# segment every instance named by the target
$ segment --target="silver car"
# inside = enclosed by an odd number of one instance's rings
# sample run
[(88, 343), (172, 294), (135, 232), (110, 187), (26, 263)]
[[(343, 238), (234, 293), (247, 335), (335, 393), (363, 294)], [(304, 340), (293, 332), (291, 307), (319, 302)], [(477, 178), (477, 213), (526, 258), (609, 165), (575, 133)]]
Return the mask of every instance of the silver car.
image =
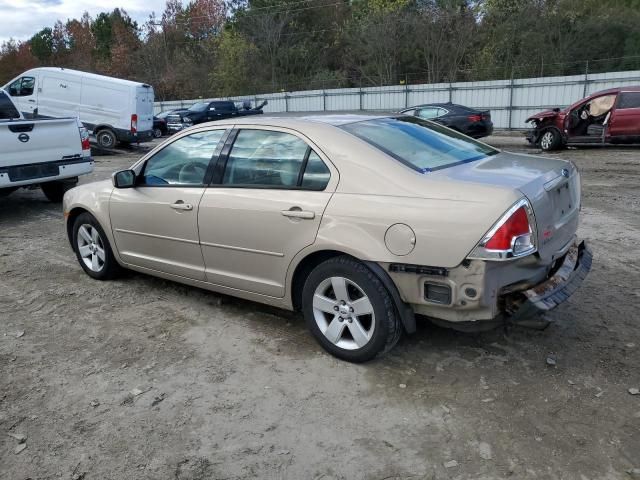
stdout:
[(128, 169), (114, 173), (112, 180), (82, 185), (66, 193), (64, 207), (68, 237), (83, 270), (94, 279), (108, 280), (125, 268), (278, 307), (302, 311), (312, 333), (328, 352), (347, 361), (362, 362), (393, 348), (403, 331), (411, 333), (416, 330), (416, 315), (424, 315), (444, 325), (460, 329), (492, 327), (507, 320), (524, 323), (563, 302), (574, 292), (590, 269), (591, 253), (576, 237), (580, 204), (580, 179), (576, 167), (569, 161), (505, 153), (435, 123), (408, 116), (340, 116), (305, 118), (247, 118), (197, 125), (168, 139)]

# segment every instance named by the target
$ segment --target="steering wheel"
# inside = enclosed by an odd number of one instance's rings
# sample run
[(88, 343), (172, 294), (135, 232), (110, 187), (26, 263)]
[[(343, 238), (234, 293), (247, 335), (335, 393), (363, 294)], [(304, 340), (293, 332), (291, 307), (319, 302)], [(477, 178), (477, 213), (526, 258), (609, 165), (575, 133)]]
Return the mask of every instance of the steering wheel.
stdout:
[(205, 174), (207, 168), (198, 162), (190, 162), (181, 167), (178, 177), (178, 182), (181, 184), (202, 184)]

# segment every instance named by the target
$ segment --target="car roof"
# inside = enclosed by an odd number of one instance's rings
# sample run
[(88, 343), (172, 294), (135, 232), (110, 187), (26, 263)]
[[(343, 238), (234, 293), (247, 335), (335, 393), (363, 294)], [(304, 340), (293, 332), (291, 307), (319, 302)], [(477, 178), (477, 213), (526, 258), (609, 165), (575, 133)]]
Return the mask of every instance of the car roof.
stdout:
[(245, 117), (235, 118), (210, 122), (211, 125), (229, 124), (242, 125), (253, 125), (276, 126), (294, 129), (303, 125), (324, 124), (337, 126), (369, 120), (384, 118), (393, 118), (395, 115), (355, 114), (330, 114), (328, 115), (287, 116), (270, 116), (262, 115), (258, 116), (254, 115)]
[(474, 110), (474, 107), (469, 107), (462, 105), (449, 102), (444, 103), (430, 103), (417, 105), (401, 110), (404, 111), (411, 110), (416, 108), (435, 107), (443, 108), (451, 110), (451, 109)]
[(37, 67), (28, 70), (19, 76), (25, 76), (32, 75), (38, 72), (45, 72), (62, 73), (74, 77), (81, 77), (101, 81), (107, 81), (117, 84), (128, 86), (134, 86), (151, 88), (151, 85), (141, 82), (134, 81), (111, 76), (98, 74), (60, 67)]
[(623, 87), (617, 87), (603, 90), (595, 92), (586, 97), (585, 98), (609, 94), (624, 92), (640, 92), (640, 86), (627, 86)]

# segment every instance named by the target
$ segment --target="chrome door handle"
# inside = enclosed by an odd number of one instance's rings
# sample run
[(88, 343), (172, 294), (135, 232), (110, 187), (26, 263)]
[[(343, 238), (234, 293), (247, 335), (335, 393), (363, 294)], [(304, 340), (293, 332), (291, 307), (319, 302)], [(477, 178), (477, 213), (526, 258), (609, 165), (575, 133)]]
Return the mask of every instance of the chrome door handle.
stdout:
[(182, 201), (178, 201), (175, 203), (170, 205), (171, 208), (177, 210), (182, 210), (189, 211), (193, 210), (193, 205), (191, 204), (185, 203)]
[(280, 212), (284, 216), (292, 218), (309, 219), (315, 219), (315, 213), (311, 211), (305, 211), (298, 209), (291, 209), (289, 210), (284, 210)]

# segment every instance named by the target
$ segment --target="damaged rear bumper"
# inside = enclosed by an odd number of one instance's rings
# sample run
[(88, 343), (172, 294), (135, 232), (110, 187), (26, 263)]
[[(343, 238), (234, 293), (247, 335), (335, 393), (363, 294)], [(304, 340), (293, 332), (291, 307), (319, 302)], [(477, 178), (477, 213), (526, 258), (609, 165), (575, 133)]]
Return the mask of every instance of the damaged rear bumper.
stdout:
[(528, 320), (554, 308), (565, 301), (578, 289), (589, 272), (592, 264), (592, 253), (583, 240), (580, 244), (574, 244), (565, 255), (559, 268), (547, 279), (534, 287), (524, 291), (510, 294), (506, 298), (506, 310), (512, 322), (517, 323)]

